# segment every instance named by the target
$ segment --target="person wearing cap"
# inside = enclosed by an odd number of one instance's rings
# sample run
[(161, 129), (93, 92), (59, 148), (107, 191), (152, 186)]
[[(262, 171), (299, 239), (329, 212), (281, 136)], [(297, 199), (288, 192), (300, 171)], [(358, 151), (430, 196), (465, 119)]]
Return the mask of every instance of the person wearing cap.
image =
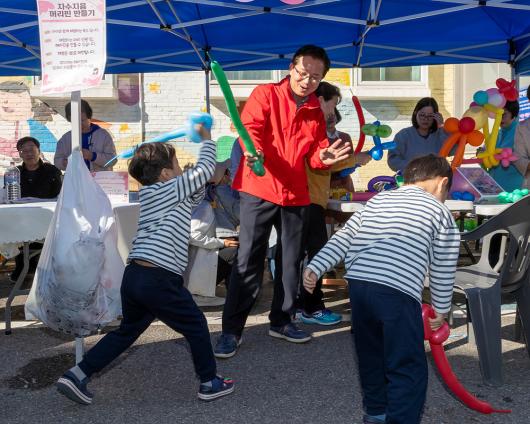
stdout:
[[(230, 160), (218, 162), (213, 176), (206, 187), (206, 195), (204, 199), (192, 212), (190, 237), (188, 257), (188, 265), (184, 278), (185, 284), (199, 306), (217, 306), (224, 304), (224, 298), (215, 297), (216, 285), (229, 277), (231, 269), (237, 255), (238, 242), (239, 210), (237, 199), (231, 193), (229, 173), (228, 169)], [(228, 187), (228, 193), (223, 189)]]
[[(81, 150), (85, 163), (90, 171), (94, 172), (106, 170), (112, 171), (112, 166), (104, 167), (110, 160), (116, 156), (116, 148), (109, 132), (92, 122), (93, 110), (87, 101), (81, 99), (81, 129), (82, 131)], [(66, 168), (68, 160), (72, 150), (72, 134), (70, 130), (61, 137), (62, 138), (58, 141), (53, 163), (60, 169), (64, 171)], [(65, 111), (66, 119), (71, 122), (71, 102), (65, 106)]]
[[(62, 181), (61, 171), (53, 165), (45, 162), (41, 159), (40, 144), (37, 139), (28, 136), (22, 138), (17, 141), (16, 147), (23, 162), (18, 168), (20, 173), (21, 198), (31, 198), (53, 199), (57, 197), (61, 191)], [(24, 264), (24, 259), (22, 254), (18, 254), (15, 258), (15, 268), (10, 275), (11, 281), (16, 281), (22, 271)], [(38, 262), (39, 254), (30, 258), (30, 270), (34, 270)], [(34, 250), (38, 250), (42, 249), (42, 243), (30, 243), (30, 249)]]

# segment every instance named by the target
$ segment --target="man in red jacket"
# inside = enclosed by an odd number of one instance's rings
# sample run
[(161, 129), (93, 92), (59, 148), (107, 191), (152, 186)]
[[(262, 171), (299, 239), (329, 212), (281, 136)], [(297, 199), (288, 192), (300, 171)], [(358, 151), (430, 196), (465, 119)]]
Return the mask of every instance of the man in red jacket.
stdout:
[[(214, 350), (216, 357), (225, 358), (233, 356), (241, 342), (241, 337), (247, 318), (259, 292), (263, 278), (264, 264), (268, 240), (273, 224), (281, 238), (282, 251), (277, 257), (277, 265), (282, 267), (282, 281), (276, 281), (269, 319), (270, 325), (269, 335), (297, 343), (303, 343), (311, 340), (311, 335), (299, 329), (292, 323), (293, 305), (297, 292), (301, 262), (305, 215), (310, 202), (305, 164), (306, 160), (313, 169), (325, 169), (348, 156), (350, 145), (343, 146), (340, 139), (330, 146), (326, 132), (326, 125), (319, 101), (314, 93), (330, 66), (330, 61), (324, 49), (309, 44), (300, 48), (293, 57), (288, 76), (278, 83), (261, 85), (255, 88), (248, 100), (242, 113), (241, 118), (253, 141), (266, 171), (265, 176), (257, 177), (241, 159), (232, 187), (240, 192), (240, 244), (236, 266), (233, 268), (223, 313), (223, 331)], [(257, 158), (246, 152), (242, 146), (247, 165), (251, 165)]]

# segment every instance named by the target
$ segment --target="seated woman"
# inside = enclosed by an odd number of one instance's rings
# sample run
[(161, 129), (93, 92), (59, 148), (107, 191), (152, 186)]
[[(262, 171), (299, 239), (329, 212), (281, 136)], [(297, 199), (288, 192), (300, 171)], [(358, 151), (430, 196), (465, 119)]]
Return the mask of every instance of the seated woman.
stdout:
[[(505, 104), (501, 124), (500, 132), (497, 141), (497, 148), (514, 148), (515, 134), (518, 126), (519, 104), (517, 101), (510, 101)], [(500, 165), (490, 169), (488, 172), (504, 190), (510, 192), (521, 187), (523, 180), (523, 176), (519, 171), (514, 164), (511, 164), (506, 168)]]
[(214, 175), (207, 186), (205, 198), (192, 212), (188, 265), (184, 278), (185, 284), (199, 306), (216, 306), (224, 303), (224, 299), (215, 296), (216, 285), (223, 281), (228, 281), (232, 266), (237, 256), (239, 220), (239, 202), (230, 190), (228, 172), (228, 160), (217, 164)]
[[(47, 199), (54, 199), (59, 195), (62, 184), (62, 178), (61, 171), (53, 165), (45, 162), (41, 159), (40, 144), (38, 140), (32, 137), (23, 137), (17, 141), (16, 147), (23, 162), (18, 168), (21, 175), (21, 197), (29, 197)], [(16, 281), (22, 271), (24, 263), (23, 256), (24, 255), (20, 254), (15, 257), (15, 268), (10, 277), (11, 281)], [(30, 269), (35, 269), (38, 262), (38, 255), (31, 258), (30, 263)], [(29, 248), (33, 250), (42, 248), (42, 243), (31, 243)]]
[[(111, 136), (106, 130), (91, 122), (93, 112), (91, 107), (85, 100), (81, 100), (82, 154), (88, 169), (93, 172), (105, 170), (112, 170), (112, 166), (105, 167), (105, 164), (116, 155), (116, 151), (114, 143)], [(67, 131), (58, 142), (54, 159), (55, 166), (64, 171), (67, 165), (67, 160), (71, 153), (72, 149), (72, 138), (71, 131)], [(65, 108), (66, 119), (71, 122), (71, 103), (68, 103)]]
[(396, 172), (404, 169), (409, 162), (414, 158), (430, 154), (437, 154), (444, 143), (448, 135), (441, 127), (443, 124), (443, 117), (439, 112), (439, 108), (435, 99), (430, 97), (419, 100), (412, 114), (412, 126), (400, 130), (395, 136), (394, 140), (397, 145), (395, 149), (389, 151), (388, 156), (388, 165), (392, 170)]

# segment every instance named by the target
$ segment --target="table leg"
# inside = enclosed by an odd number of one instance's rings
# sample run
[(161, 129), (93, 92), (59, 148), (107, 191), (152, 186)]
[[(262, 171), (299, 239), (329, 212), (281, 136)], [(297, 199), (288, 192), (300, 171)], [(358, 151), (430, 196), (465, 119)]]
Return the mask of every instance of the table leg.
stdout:
[(84, 337), (76, 337), (75, 340), (75, 349), (76, 361), (76, 365), (80, 363), (82, 361), (84, 354)]
[(24, 265), (22, 270), (14, 286), (10, 292), (9, 296), (6, 303), (5, 312), (5, 321), (6, 325), (5, 332), (6, 335), (10, 335), (12, 333), (11, 328), (11, 305), (15, 297), (20, 294), (24, 294), (26, 292), (19, 290), (23, 283), (28, 272), (29, 268), (29, 242), (25, 242), (23, 246), (23, 251)]

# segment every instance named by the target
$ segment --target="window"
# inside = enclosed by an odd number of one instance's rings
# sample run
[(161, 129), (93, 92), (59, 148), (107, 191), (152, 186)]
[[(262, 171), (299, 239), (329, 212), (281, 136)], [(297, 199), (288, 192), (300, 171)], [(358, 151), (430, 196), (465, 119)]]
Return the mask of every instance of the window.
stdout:
[(406, 67), (376, 68), (368, 68), (362, 69), (361, 78), (362, 83), (363, 82), (421, 82), (421, 66), (408, 66)]
[(405, 99), (429, 97), (431, 93), (428, 82), (429, 80), (429, 71), (427, 66), (407, 66), (403, 67), (388, 67), (352, 69), (353, 83), (352, 88), (355, 95), (360, 98), (371, 99), (391, 98), (396, 99)]

